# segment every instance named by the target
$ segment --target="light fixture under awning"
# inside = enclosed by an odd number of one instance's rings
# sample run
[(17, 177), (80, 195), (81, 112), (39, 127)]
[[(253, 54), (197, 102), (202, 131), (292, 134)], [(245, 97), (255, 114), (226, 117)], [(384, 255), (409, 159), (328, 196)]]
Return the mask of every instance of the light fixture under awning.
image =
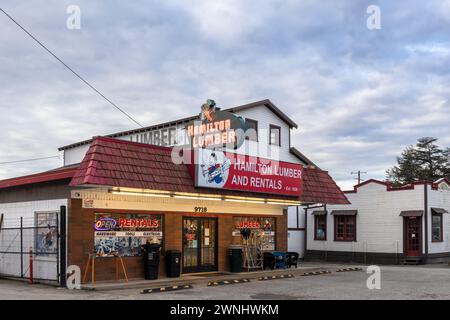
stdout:
[(352, 216), (357, 215), (357, 210), (333, 210), (331, 213), (331, 215), (339, 215)]
[(316, 210), (312, 212), (312, 215), (325, 215), (328, 213), (324, 210)]
[(407, 217), (418, 217), (423, 215), (424, 211), (422, 210), (409, 210), (405, 211), (401, 211), (400, 216)]

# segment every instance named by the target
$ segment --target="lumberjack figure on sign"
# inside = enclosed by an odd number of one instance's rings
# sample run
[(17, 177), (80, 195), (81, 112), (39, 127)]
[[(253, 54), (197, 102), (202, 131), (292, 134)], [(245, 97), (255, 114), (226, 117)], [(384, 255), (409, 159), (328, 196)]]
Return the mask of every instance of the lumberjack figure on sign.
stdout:
[(201, 109), (203, 118), (206, 118), (208, 121), (213, 122), (215, 119), (216, 104), (214, 100), (208, 99), (205, 104), (202, 105)]
[(207, 165), (203, 164), (201, 165), (202, 169), (203, 176), (206, 177), (209, 183), (215, 182), (217, 184), (221, 184), (227, 181), (228, 175), (228, 171), (232, 162), (228, 158), (224, 157), (223, 161), (219, 161), (214, 151), (209, 157)]

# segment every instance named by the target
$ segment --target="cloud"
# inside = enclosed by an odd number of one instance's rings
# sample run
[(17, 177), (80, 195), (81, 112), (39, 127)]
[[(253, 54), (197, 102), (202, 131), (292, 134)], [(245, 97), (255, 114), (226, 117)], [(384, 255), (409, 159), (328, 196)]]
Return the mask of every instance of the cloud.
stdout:
[[(346, 188), (354, 181), (350, 173), (357, 170), (368, 171), (366, 177), (383, 179), (385, 170), (395, 164), (395, 156), (421, 136), (439, 136), (442, 145), (450, 146), (448, 131), (450, 48), (448, 1), (413, 1), (408, 5), (391, 1), (376, 1), (381, 8), (382, 30), (367, 30), (366, 25), (366, 9), (373, 1), (333, 1), (325, 4), (314, 1), (297, 1), (203, 0), (191, 1), (161, 0), (124, 2), (60, 1), (18, 1), (0, 5), (28, 28), (51, 49), (107, 96), (146, 126), (195, 114), (205, 98), (214, 98), (223, 108), (269, 98), (301, 126), (293, 132), (292, 143), (324, 169), (329, 170), (338, 183)], [(0, 40), (2, 44), (0, 59), (0, 123), (3, 133), (0, 142), (0, 162), (58, 154), (57, 147), (94, 136), (134, 128), (134, 124), (90, 90), (2, 15), (0, 15)], [(0, 166), (0, 179), (52, 168), (58, 165), (57, 159), (16, 165)], [(75, 3), (81, 7), (81, 30), (67, 30), (66, 25), (66, 7)]]

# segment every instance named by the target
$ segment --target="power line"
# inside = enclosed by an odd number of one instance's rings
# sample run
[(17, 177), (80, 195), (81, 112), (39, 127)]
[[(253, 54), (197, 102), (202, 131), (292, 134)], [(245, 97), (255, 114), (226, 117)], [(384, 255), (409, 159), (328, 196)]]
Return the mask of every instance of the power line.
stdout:
[(13, 18), (6, 12), (0, 7), (0, 11), (1, 11), (12, 21), (20, 28), (37, 43), (69, 70), (77, 77), (109, 103), (119, 111), (122, 113), (132, 121), (138, 125), (138, 126), (142, 127), (144, 126), (137, 121), (121, 108), (109, 99), (86, 80), (63, 61), (34, 36), (21, 25)]
[(20, 163), (24, 162), (28, 162), (42, 160), (50, 159), (55, 158), (60, 158), (60, 156), (48, 156), (50, 157), (46, 157), (36, 158), (28, 159), (12, 161), (4, 162), (0, 162), (0, 165), (9, 164)]
[(359, 170), (356, 172), (351, 172), (351, 175), (353, 175), (357, 174), (358, 185), (359, 184), (363, 181), (365, 181), (361, 179), (361, 175), (363, 174), (367, 174), (367, 172), (364, 172)]

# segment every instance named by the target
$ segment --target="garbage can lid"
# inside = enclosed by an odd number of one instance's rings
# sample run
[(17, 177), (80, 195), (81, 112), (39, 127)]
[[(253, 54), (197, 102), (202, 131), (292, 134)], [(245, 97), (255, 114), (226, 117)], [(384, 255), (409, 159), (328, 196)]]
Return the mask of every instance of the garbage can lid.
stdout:
[(230, 245), (230, 247), (228, 248), (233, 249), (241, 249), (244, 247), (241, 245)]

